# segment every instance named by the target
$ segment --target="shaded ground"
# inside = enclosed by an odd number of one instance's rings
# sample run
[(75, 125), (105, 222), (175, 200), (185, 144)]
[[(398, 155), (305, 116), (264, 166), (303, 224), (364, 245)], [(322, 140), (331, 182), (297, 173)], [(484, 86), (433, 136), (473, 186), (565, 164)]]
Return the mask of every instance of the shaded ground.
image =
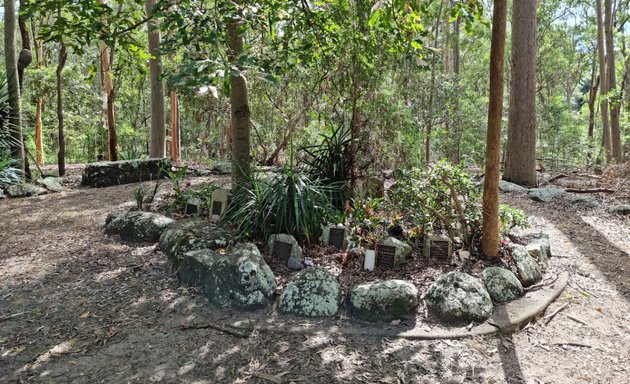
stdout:
[[(355, 383), (624, 383), (630, 373), (630, 220), (613, 217), (601, 209), (584, 211), (558, 204), (541, 205), (521, 197), (505, 196), (504, 201), (527, 210), (533, 227), (528, 230), (549, 232), (555, 256), (551, 268), (571, 271), (571, 284), (559, 300), (549, 308), (548, 313), (566, 305), (551, 321), (539, 320), (512, 336), (447, 341), (414, 341), (328, 335), (280, 335), (255, 332), (245, 339), (210, 329), (182, 329), (182, 325), (219, 324), (241, 316), (230, 311), (213, 309), (193, 289), (181, 287), (170, 273), (165, 257), (151, 245), (140, 247), (105, 237), (102, 230), (106, 215), (113, 207), (131, 199), (134, 184), (103, 189), (69, 189), (62, 193), (32, 198), (0, 201), (0, 382), (106, 383), (147, 382), (184, 383)], [(253, 317), (264, 317), (269, 314), (260, 312)], [(339, 317), (328, 322), (345, 322)]]

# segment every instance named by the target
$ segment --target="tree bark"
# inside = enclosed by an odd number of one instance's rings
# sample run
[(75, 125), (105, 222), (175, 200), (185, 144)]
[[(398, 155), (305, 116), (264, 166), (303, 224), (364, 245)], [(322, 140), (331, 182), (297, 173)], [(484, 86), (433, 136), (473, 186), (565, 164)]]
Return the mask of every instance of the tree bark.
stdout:
[[(616, 71), (615, 66), (614, 43), (613, 28), (614, 20), (613, 9), (611, 0), (605, 0), (605, 29), (606, 51), (608, 83), (608, 91), (610, 92), (616, 89)], [(621, 163), (623, 159), (620, 126), (620, 105), (616, 99), (611, 102), (609, 102), (612, 156), (615, 163)]]
[(520, 185), (533, 186), (537, 185), (536, 170), (536, 95), (535, 91), (536, 79), (536, 0), (520, 0), (513, 3), (512, 29), (512, 57), (508, 137), (506, 153), (506, 165), (503, 178)]
[[(43, 144), (43, 127), (42, 120), (43, 106), (44, 102), (43, 98), (39, 97), (36, 102), (35, 123), (35, 136), (36, 158), (36, 163), (39, 165), (44, 165), (45, 162)], [(43, 49), (40, 43), (37, 42), (34, 27), (32, 23), (33, 32), (34, 38), (33, 42), (35, 47), (37, 68), (41, 68), (43, 65)]]
[(504, 77), (504, 61), (507, 7), (507, 0), (495, 0), (493, 12), (490, 69), (490, 89), (488, 115), (488, 123), (483, 196), (482, 223), (482, 251), (485, 256), (493, 258), (498, 257), (499, 245), (499, 203), (498, 199), (499, 191), (501, 138), (503, 107)]
[[(110, 58), (110, 50), (105, 41), (99, 41), (102, 93), (105, 100), (105, 105), (103, 109), (104, 117), (107, 125), (108, 135), (108, 152), (110, 161), (115, 161), (118, 159), (117, 152), (117, 135), (114, 104), (115, 94), (112, 76), (112, 64)], [(97, 0), (102, 4), (106, 4), (106, 0)]]
[(57, 106), (58, 128), (58, 140), (59, 144), (58, 161), (58, 170), (59, 176), (65, 176), (65, 148), (64, 125), (64, 117), (62, 97), (62, 72), (65, 66), (67, 55), (66, 45), (62, 42), (60, 45), (58, 65), (56, 70), (57, 90)]
[(173, 161), (180, 161), (180, 156), (179, 119), (179, 102), (176, 89), (174, 87), (171, 91), (170, 99), (171, 115), (171, 157)]
[(16, 24), (16, 13), (14, 0), (4, 0), (4, 33), (5, 59), (7, 79), (7, 86), (9, 97), (9, 102), (10, 108), (8, 121), (11, 126), (11, 134), (14, 140), (10, 143), (11, 155), (16, 162), (16, 166), (24, 176), (25, 170), (23, 139), (21, 119), (21, 101), (20, 90), (16, 52), (16, 40), (15, 36)]
[[(165, 138), (166, 134), (165, 129), (165, 101), (163, 84), (160, 78), (162, 71), (162, 64), (159, 51), (160, 43), (160, 34), (159, 27), (156, 20), (152, 18), (148, 22), (148, 40), (149, 52), (153, 57), (149, 59), (151, 90), (151, 120), (149, 156), (153, 158), (162, 158), (166, 156), (166, 151)], [(151, 18), (156, 1), (154, 0), (147, 0), (145, 5), (147, 18)]]
[[(231, 133), (232, 137), (232, 182), (233, 188), (237, 189), (247, 181), (250, 176), (251, 158), (250, 153), (251, 149), (250, 136), (250, 110), (248, 102), (248, 94), (247, 81), (243, 71), (230, 74)], [(229, 54), (230, 60), (235, 61), (243, 51), (243, 38), (237, 33), (238, 25), (234, 23), (227, 24), (227, 30), (229, 45)]]
[(608, 92), (608, 78), (606, 72), (605, 47), (604, 44), (604, 29), (602, 17), (602, 0), (596, 0), (597, 26), (598, 53), (599, 59), (600, 89), (600, 111), (602, 122), (602, 141), (607, 161), (610, 161), (612, 153), (611, 148), (611, 141), (608, 110), (608, 103), (605, 98)]

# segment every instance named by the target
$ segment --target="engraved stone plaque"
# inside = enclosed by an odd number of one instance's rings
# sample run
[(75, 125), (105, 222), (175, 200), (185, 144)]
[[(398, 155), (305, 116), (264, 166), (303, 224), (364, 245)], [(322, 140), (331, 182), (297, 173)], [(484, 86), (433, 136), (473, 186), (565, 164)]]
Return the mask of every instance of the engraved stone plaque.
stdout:
[(450, 242), (446, 240), (432, 240), (430, 247), (430, 253), (431, 257), (442, 259), (448, 259), (450, 256), (449, 252), (450, 248)]
[(377, 266), (382, 267), (390, 267), (390, 268), (395, 266), (395, 254), (396, 248), (392, 246), (379, 245), (377, 249)]
[(290, 258), (292, 250), (292, 244), (284, 242), (279, 241), (275, 241), (273, 246), (272, 255), (285, 262)]
[(328, 245), (332, 245), (338, 249), (343, 249), (344, 240), (345, 236), (345, 229), (343, 228), (330, 228), (329, 231), (329, 240)]
[(212, 204), (212, 210), (211, 214), (220, 216), (222, 214), (223, 208), (223, 202), (221, 201), (213, 201)]

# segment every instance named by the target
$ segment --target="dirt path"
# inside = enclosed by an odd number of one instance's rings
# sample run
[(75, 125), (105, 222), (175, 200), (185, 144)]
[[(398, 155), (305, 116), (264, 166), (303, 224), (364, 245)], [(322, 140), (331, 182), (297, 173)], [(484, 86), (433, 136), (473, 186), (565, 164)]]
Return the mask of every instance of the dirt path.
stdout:
[(415, 341), (344, 337), (337, 335), (281, 335), (258, 333), (242, 338), (209, 329), (182, 329), (182, 324), (214, 324), (238, 317), (237, 313), (209, 308), (203, 296), (179, 285), (171, 275), (164, 256), (152, 245), (140, 247), (105, 237), (101, 229), (108, 211), (130, 199), (134, 184), (103, 189), (71, 189), (62, 193), (32, 198), (0, 201), (0, 383), (26, 382), (57, 383), (277, 383), (568, 383), (625, 383), (630, 373), (630, 226), (628, 220), (617, 219), (600, 210), (585, 212), (570, 211), (561, 206), (536, 204), (521, 198), (505, 197), (509, 202), (528, 211), (534, 226), (529, 230), (549, 232), (556, 257), (552, 261), (552, 269), (571, 271), (571, 285), (547, 313), (566, 305), (547, 325), (542, 319), (513, 336), (447, 341)]

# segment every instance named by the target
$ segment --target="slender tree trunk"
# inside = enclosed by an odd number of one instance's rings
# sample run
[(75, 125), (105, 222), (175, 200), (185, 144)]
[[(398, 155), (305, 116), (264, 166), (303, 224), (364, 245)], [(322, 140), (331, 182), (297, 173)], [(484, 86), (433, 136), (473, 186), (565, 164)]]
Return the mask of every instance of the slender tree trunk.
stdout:
[[(104, 116), (107, 125), (108, 135), (108, 152), (110, 161), (114, 161), (118, 160), (117, 151), (117, 135), (114, 104), (115, 95), (113, 86), (112, 69), (112, 64), (110, 61), (110, 50), (105, 41), (99, 41), (100, 56), (102, 92), (105, 99)], [(97, 0), (102, 4), (106, 4), (106, 0)]]
[[(429, 92), (429, 100), (428, 113), (425, 120), (426, 126), (426, 134), (424, 146), (425, 158), (425, 163), (430, 163), (430, 143), (433, 121), (433, 108), (436, 77), (436, 73), (435, 69), (436, 65), (436, 52), (434, 51), (432, 55), (431, 72), (431, 83)], [(435, 46), (437, 46), (439, 37), (439, 31), (441, 23), (441, 17), (444, 2), (440, 2), (438, 13), (435, 23), (435, 32), (433, 40)]]
[(604, 44), (604, 29), (602, 15), (602, 0), (596, 0), (597, 24), (598, 53), (599, 59), (600, 89), (600, 111), (602, 122), (602, 131), (603, 129), (602, 141), (607, 161), (610, 161), (612, 153), (611, 148), (611, 139), (609, 123), (608, 104), (607, 100), (605, 98), (608, 92), (608, 78), (606, 72), (605, 47)]
[(170, 99), (171, 115), (171, 156), (173, 161), (180, 161), (180, 154), (179, 121), (179, 102), (176, 90), (173, 88), (171, 91)]
[(591, 88), (589, 92), (589, 105), (588, 103), (589, 111), (589, 120), (588, 131), (589, 147), (587, 157), (589, 164), (592, 158), (593, 145), (592, 145), (594, 138), (595, 114), (595, 104), (597, 96), (597, 92), (599, 84), (599, 76), (595, 76), (595, 68), (593, 65)]
[(537, 186), (536, 167), (536, 96), (535, 92), (536, 74), (536, 0), (518, 0), (513, 3), (512, 30), (512, 56), (508, 138), (506, 153), (506, 165), (503, 178), (518, 184), (529, 186)]
[[(44, 101), (42, 97), (39, 97), (36, 102), (35, 123), (35, 135), (36, 157), (36, 161), (38, 165), (44, 165), (45, 161), (44, 159), (43, 138), (43, 128), (42, 119), (43, 107)], [(43, 66), (43, 48), (41, 44), (37, 42), (33, 24), (32, 25), (33, 28), (34, 42), (36, 54), (37, 67), (40, 68)]]
[[(613, 32), (614, 18), (612, 0), (605, 0), (605, 36), (607, 57), (608, 92), (616, 90), (616, 75)], [(623, 158), (622, 151), (620, 124), (620, 112), (618, 100), (614, 100), (609, 103), (610, 113), (611, 142), (612, 154), (615, 163), (621, 163)]]
[(490, 69), (490, 91), (488, 115), (488, 123), (483, 197), (482, 250), (485, 256), (493, 258), (498, 257), (499, 245), (499, 200), (498, 202), (500, 171), (500, 155), (503, 107), (504, 77), (504, 61), (507, 7), (507, 0), (495, 0), (493, 12)]
[[(250, 138), (250, 110), (248, 102), (248, 90), (246, 77), (241, 70), (237, 73), (233, 73), (230, 77), (231, 88), (230, 93), (231, 115), (232, 157), (232, 187), (237, 189), (247, 181), (250, 177), (251, 157), (250, 153), (251, 149)], [(238, 25), (234, 23), (227, 24), (227, 29), (229, 44), (229, 55), (231, 60), (235, 61), (243, 51), (243, 39), (238, 33)]]
[(17, 169), (18, 167), (24, 175), (25, 169), (23, 139), (21, 119), (21, 101), (18, 71), (18, 65), (16, 55), (16, 40), (15, 36), (16, 24), (16, 13), (14, 0), (4, 0), (4, 31), (5, 59), (10, 110), (8, 120), (11, 125), (11, 134), (14, 140), (11, 144), (11, 155), (16, 162)]
[[(160, 43), (160, 32), (157, 20), (153, 19), (148, 22), (148, 40), (149, 52), (153, 57), (149, 59), (151, 90), (151, 116), (150, 145), (149, 156), (153, 158), (162, 158), (166, 156), (165, 131), (165, 101), (163, 84), (160, 78), (162, 71), (162, 64), (159, 51)], [(156, 1), (154, 0), (146, 0), (146, 13), (147, 17), (152, 17)]]
[(65, 176), (65, 148), (64, 125), (64, 117), (62, 95), (62, 72), (65, 66), (67, 55), (66, 45), (62, 42), (60, 45), (58, 66), (56, 70), (57, 90), (57, 106), (58, 128), (58, 139), (59, 143), (58, 162), (58, 170), (59, 176)]

